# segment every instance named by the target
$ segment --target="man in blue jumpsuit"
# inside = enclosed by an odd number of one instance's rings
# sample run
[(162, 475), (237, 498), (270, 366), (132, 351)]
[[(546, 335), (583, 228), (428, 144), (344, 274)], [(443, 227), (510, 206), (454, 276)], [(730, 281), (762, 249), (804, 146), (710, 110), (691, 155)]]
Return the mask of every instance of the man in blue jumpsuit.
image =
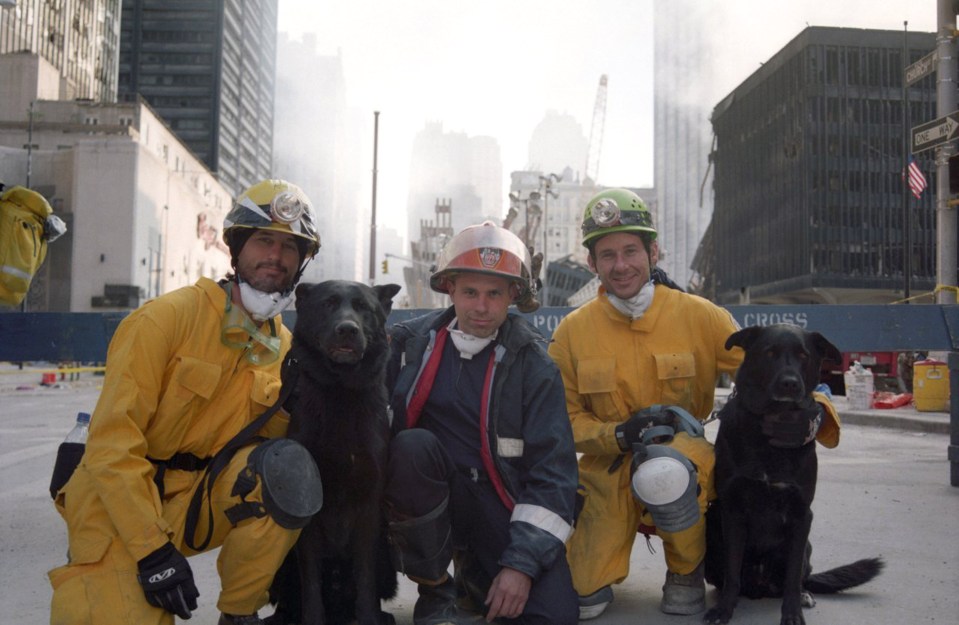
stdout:
[[(546, 342), (521, 316), (507, 314), (511, 302), (528, 310), (534, 294), (530, 254), (516, 235), (487, 221), (456, 234), (438, 258), (430, 288), (451, 295), (452, 307), (392, 327), (392, 357), (388, 373), (395, 437), (392, 443), (386, 495), (394, 562), (399, 570), (418, 583), (419, 598), (414, 609), (414, 625), (457, 624), (457, 596), (460, 608), (483, 612), (488, 620), (502, 619), (512, 623), (561, 625), (577, 623), (578, 605), (565, 555), (565, 542), (572, 532), (577, 480), (576, 459), (560, 373), (546, 352)], [(452, 558), (455, 574), (451, 579), (447, 570)]]

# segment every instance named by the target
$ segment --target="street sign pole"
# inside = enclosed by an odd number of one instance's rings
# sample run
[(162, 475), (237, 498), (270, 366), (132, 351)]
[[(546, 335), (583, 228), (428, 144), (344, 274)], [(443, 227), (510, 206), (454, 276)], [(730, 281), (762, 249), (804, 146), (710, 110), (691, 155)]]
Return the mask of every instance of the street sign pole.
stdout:
[[(937, 196), (936, 200), (937, 216), (937, 304), (956, 304), (957, 266), (957, 218), (956, 209), (949, 206), (949, 158), (956, 153), (955, 143), (949, 140), (955, 136), (955, 128), (950, 128), (947, 138), (936, 153), (937, 177)], [(937, 0), (937, 112), (941, 117), (948, 111), (956, 111), (957, 97), (955, 77), (957, 71), (955, 34), (956, 30), (956, 14), (953, 0)], [(955, 113), (944, 116), (951, 118), (951, 122), (959, 124)], [(959, 415), (953, 414), (953, 423), (959, 426)]]

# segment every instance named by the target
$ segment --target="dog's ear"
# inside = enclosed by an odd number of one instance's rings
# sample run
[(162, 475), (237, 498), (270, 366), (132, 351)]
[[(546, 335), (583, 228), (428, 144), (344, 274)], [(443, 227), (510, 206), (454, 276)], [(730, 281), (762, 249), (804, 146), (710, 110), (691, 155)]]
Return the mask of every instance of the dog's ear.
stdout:
[(378, 300), (384, 311), (387, 316), (390, 314), (392, 308), (393, 300), (392, 298), (401, 290), (401, 285), (391, 283), (389, 284), (379, 285), (375, 285), (373, 289)]
[(727, 340), (725, 344), (725, 349), (730, 350), (735, 346), (741, 347), (744, 351), (747, 350), (763, 329), (761, 326), (750, 326), (733, 333)]
[(842, 355), (838, 348), (822, 335), (817, 332), (809, 332), (810, 340), (812, 344), (820, 355), (826, 360), (836, 363), (842, 363)]

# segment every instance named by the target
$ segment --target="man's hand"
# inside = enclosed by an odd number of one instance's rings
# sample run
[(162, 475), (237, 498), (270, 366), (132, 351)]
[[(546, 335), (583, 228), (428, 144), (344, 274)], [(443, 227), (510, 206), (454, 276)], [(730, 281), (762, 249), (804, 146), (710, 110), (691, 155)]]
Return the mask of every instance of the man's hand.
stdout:
[(192, 571), (186, 559), (171, 543), (167, 543), (138, 562), (139, 573), (137, 579), (143, 588), (147, 601), (152, 605), (163, 609), (184, 619), (189, 619), (192, 615), (191, 611), (196, 609), (199, 593), (195, 585)]
[(488, 623), (499, 617), (512, 618), (519, 617), (525, 608), (532, 582), (529, 576), (515, 569), (504, 566), (493, 580), (485, 601), (488, 611), (485, 618)]
[(629, 451), (634, 443), (642, 443), (644, 434), (649, 427), (657, 425), (667, 425), (672, 423), (674, 418), (663, 406), (645, 408), (634, 413), (626, 421), (615, 427), (615, 434), (617, 443), (621, 451)]

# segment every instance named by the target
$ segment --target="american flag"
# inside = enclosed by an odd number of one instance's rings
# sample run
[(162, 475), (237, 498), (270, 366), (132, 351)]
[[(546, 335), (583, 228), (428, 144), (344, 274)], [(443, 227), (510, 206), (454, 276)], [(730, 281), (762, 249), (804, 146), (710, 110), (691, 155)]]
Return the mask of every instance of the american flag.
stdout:
[(917, 199), (920, 198), (927, 185), (926, 179), (918, 165), (912, 156), (910, 155), (908, 165), (908, 182), (911, 192)]

